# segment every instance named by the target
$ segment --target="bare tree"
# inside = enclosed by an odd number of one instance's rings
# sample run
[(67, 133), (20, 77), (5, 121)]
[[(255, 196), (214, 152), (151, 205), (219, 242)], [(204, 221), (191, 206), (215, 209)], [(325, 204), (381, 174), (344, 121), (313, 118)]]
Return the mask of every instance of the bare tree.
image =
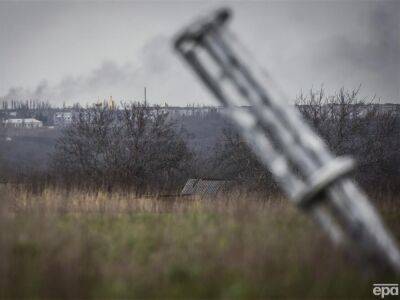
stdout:
[(327, 97), (322, 89), (318, 91), (311, 90), (308, 96), (301, 94), (297, 99), (296, 104), (300, 111), (314, 128), (319, 132), (333, 150), (339, 155), (350, 154), (356, 157), (359, 165), (357, 177), (366, 184), (377, 183), (383, 185), (398, 186), (400, 158), (397, 150), (400, 145), (400, 141), (398, 137), (399, 127), (399, 114), (394, 109), (384, 110), (374, 97), (367, 99), (360, 99), (359, 88), (349, 91), (342, 89), (335, 95)]
[(235, 180), (250, 189), (256, 189), (259, 191), (277, 192), (276, 186), (273, 181), (271, 174), (267, 171), (265, 169), (256, 158), (245, 142), (232, 127), (226, 127), (223, 131), (220, 140), (215, 148), (215, 155), (213, 158), (213, 173), (214, 177), (224, 179), (230, 179)]
[[(350, 155), (355, 157), (358, 163), (357, 174), (358, 179), (367, 187), (372, 187), (376, 190), (392, 191), (400, 187), (400, 155), (398, 151), (400, 144), (399, 134), (400, 128), (400, 114), (393, 107), (380, 105), (374, 97), (368, 99), (359, 97), (360, 88), (349, 91), (343, 89), (331, 96), (326, 96), (323, 89), (310, 91), (308, 95), (302, 93), (296, 100), (296, 105), (305, 118), (320, 134), (337, 155)], [(213, 177), (235, 179), (257, 189), (276, 190), (270, 174), (265, 172), (263, 167), (259, 163), (236, 132), (228, 126), (223, 132), (217, 145), (212, 167)]]
[(53, 171), (62, 170), (59, 177), (67, 184), (79, 184), (83, 183), (90, 186), (99, 185), (109, 189), (115, 186), (126, 188), (133, 188), (140, 193), (149, 188), (162, 189), (170, 189), (184, 172), (191, 156), (181, 135), (176, 131), (173, 123), (169, 121), (167, 113), (158, 107), (150, 107), (145, 103), (124, 104), (122, 110), (115, 110), (108, 107), (94, 107), (80, 110), (70, 127), (66, 128), (62, 136), (58, 141), (53, 159)]

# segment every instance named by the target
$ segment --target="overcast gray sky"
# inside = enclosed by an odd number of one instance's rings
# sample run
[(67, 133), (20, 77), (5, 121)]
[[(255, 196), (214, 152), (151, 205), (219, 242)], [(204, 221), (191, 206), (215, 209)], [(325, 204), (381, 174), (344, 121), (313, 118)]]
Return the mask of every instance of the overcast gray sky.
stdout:
[(117, 100), (142, 100), (143, 86), (147, 87), (149, 100), (153, 103), (168, 103), (172, 105), (184, 105), (188, 103), (214, 104), (212, 98), (195, 79), (173, 52), (170, 45), (171, 37), (186, 24), (201, 13), (223, 6), (232, 7), (234, 14), (232, 29), (259, 61), (271, 74), (290, 98), (294, 98), (300, 91), (324, 85), (327, 91), (331, 92), (341, 87), (354, 88), (361, 84), (363, 95), (377, 95), (385, 102), (400, 102), (400, 10), (398, 1), (288, 1), (226, 2), (208, 1), (192, 2), (148, 1), (144, 2), (132, 1), (87, 2), (81, 1), (0, 1), (0, 96), (8, 98), (34, 98), (48, 100), (54, 103), (79, 101), (83, 103), (112, 95)]

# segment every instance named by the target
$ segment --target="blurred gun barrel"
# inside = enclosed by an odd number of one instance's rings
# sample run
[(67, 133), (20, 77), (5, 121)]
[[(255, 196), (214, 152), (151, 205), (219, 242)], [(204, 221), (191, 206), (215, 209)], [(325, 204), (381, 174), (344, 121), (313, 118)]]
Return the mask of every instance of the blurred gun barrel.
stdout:
[(289, 105), (286, 98), (271, 80), (242, 48), (240, 42), (228, 28), (231, 12), (227, 9), (222, 9), (195, 22), (186, 28), (177, 36), (174, 46), (179, 53), (221, 104), (226, 107), (227, 114), (232, 120), (241, 135), (264, 166), (270, 170), (278, 184), (288, 197), (299, 207), (310, 214), (329, 235), (335, 243), (348, 245), (356, 249), (362, 262), (381, 270), (390, 270), (400, 274), (400, 254), (396, 244), (367, 197), (349, 175), (356, 166), (350, 157), (335, 157), (315, 132), (309, 127), (295, 107)]

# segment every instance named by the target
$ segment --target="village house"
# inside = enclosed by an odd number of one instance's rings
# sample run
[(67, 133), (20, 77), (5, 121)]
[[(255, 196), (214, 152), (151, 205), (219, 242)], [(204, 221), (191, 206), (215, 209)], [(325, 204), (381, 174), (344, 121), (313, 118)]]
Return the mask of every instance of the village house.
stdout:
[(12, 119), (7, 119), (3, 121), (5, 127), (18, 128), (39, 128), (43, 126), (43, 122), (33, 118), (14, 118)]

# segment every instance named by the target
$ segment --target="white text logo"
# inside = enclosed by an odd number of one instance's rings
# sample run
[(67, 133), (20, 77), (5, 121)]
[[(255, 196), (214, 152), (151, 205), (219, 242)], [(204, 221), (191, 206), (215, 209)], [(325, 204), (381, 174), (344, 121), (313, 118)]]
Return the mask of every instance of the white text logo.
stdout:
[(373, 284), (373, 293), (375, 296), (379, 296), (383, 299), (386, 296), (394, 296), (399, 295), (399, 288), (398, 284), (394, 283), (392, 284), (376, 283), (378, 284)]

